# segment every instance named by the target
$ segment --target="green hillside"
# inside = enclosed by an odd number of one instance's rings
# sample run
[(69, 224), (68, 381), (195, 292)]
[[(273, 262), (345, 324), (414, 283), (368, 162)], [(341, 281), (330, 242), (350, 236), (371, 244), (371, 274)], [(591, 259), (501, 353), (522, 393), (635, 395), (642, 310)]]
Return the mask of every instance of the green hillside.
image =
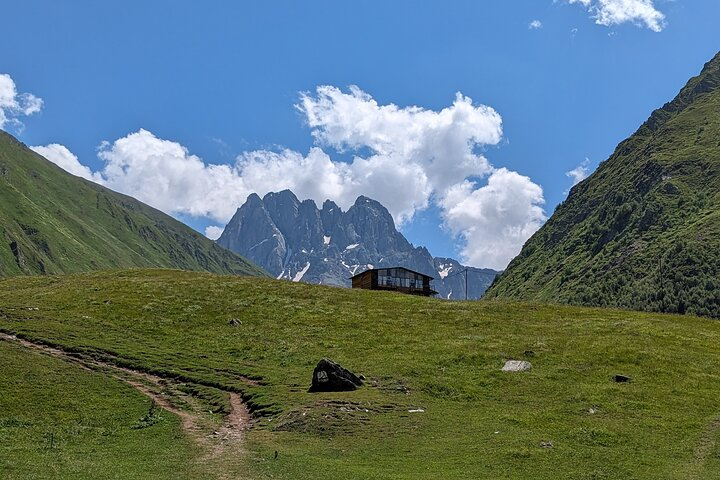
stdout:
[(5, 132), (0, 131), (0, 276), (67, 273), (110, 268), (162, 267), (236, 274), (265, 275), (261, 270), (244, 259), (222, 248), (176, 220), (134, 199), (69, 174), (34, 152)]
[(182, 435), (179, 418), (168, 415), (151, 428), (132, 428), (148, 411), (150, 403), (142, 394), (114, 379), (6, 342), (0, 341), (0, 463), (0, 477), (7, 480), (28, 478), (127, 479), (169, 478), (168, 472), (175, 472), (174, 479), (194, 479), (191, 459), (200, 454), (190, 440)]
[[(236, 277), (167, 270), (134, 270), (59, 276), (34, 276), (0, 280), (0, 331), (73, 353), (63, 361), (107, 362), (164, 377), (168, 388), (192, 394), (179, 405), (205, 402), (216, 418), (228, 410), (229, 392), (240, 392), (253, 411), (254, 422), (234, 454), (216, 453), (217, 443), (201, 443), (215, 431), (181, 430), (176, 416), (163, 411), (161, 421), (147, 421), (147, 401), (127, 392), (128, 404), (117, 405), (117, 396), (127, 389), (122, 380), (91, 363), (91, 372), (77, 369), (63, 380), (57, 359), (22, 361), (17, 341), (0, 338), (0, 478), (90, 478), (74, 472), (104, 472), (95, 478), (133, 478), (152, 454), (158, 459), (144, 478), (371, 479), (720, 479), (720, 353), (720, 323), (703, 318), (578, 307), (496, 302), (451, 302), (384, 292), (350, 290), (248, 277)], [(367, 379), (357, 392), (308, 394), (313, 367), (321, 357), (331, 357)], [(500, 371), (507, 359), (530, 360), (533, 369), (519, 374)], [(138, 465), (127, 465), (134, 448), (151, 438), (147, 451), (138, 453)], [(242, 462), (244, 475), (232, 475), (231, 460)], [(627, 384), (612, 381), (615, 373), (633, 377)], [(53, 428), (58, 440), (51, 450), (46, 439)], [(187, 437), (202, 442), (189, 445), (180, 440)], [(103, 383), (108, 397), (96, 394)]]
[(528, 242), (486, 294), (488, 298), (528, 299), (581, 305), (622, 307), (638, 310), (685, 313), (720, 317), (720, 54), (704, 66), (700, 75), (690, 80), (675, 99), (658, 110), (628, 139), (619, 144), (613, 155), (588, 178), (573, 188), (565, 202), (560, 205), (550, 219)]

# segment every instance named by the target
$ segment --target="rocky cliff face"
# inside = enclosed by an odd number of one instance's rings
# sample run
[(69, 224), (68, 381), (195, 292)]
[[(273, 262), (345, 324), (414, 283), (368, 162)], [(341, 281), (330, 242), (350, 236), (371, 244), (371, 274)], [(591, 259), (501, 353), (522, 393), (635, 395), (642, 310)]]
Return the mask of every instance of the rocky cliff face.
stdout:
[[(222, 246), (239, 253), (261, 266), (277, 278), (310, 283), (349, 287), (351, 276), (370, 268), (401, 266), (435, 277), (433, 286), (443, 298), (465, 298), (465, 280), (463, 275), (455, 275), (466, 268), (453, 259), (433, 258), (426, 248), (413, 246), (396, 229), (391, 215), (382, 204), (361, 195), (345, 213), (331, 200), (326, 200), (320, 210), (312, 200), (299, 201), (290, 190), (269, 194), (262, 198), (253, 193), (236, 213), (217, 242)], [(492, 282), (498, 272), (488, 269), (470, 268), (468, 276), (468, 298), (479, 298)]]

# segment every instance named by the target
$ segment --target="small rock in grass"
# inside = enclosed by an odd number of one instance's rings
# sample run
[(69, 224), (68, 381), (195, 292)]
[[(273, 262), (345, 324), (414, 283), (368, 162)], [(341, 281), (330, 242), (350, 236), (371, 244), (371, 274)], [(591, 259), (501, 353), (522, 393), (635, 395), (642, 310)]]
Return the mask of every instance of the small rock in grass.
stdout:
[(525, 361), (512, 360), (508, 360), (502, 368), (502, 371), (507, 372), (518, 372), (527, 371), (531, 369), (533, 365), (529, 362)]
[(613, 376), (613, 380), (617, 383), (625, 383), (629, 382), (633, 379), (632, 378), (628, 376), (620, 374), (617, 374)]
[(542, 441), (540, 445), (543, 448), (547, 448), (549, 449), (554, 447), (553, 443), (550, 441)]
[(242, 325), (242, 321), (236, 318), (234, 318), (229, 321), (229, 325), (233, 327), (236, 327)]
[(526, 357), (533, 357), (535, 356), (535, 352), (531, 350), (527, 350), (523, 352)]

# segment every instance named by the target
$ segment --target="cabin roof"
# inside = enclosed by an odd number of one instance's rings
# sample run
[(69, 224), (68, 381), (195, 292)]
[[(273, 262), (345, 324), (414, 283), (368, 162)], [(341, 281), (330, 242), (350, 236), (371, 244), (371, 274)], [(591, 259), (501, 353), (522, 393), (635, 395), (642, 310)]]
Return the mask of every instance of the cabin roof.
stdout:
[(368, 269), (355, 275), (349, 278), (351, 278), (351, 279), (359, 276), (371, 271), (385, 270), (394, 269), (400, 269), (426, 277), (433, 281), (434, 277), (403, 267), (399, 267), (395, 266), (397, 267), (388, 267)]

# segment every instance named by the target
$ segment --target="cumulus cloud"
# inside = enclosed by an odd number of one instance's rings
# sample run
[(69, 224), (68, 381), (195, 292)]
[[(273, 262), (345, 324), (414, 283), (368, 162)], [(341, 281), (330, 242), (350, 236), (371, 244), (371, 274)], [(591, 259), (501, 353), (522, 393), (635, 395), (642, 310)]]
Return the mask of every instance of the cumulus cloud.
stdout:
[[(300, 199), (311, 198), (319, 204), (329, 197), (346, 210), (359, 195), (366, 195), (383, 203), (399, 224), (409, 221), (415, 213), (434, 203), (440, 207), (450, 230), (466, 243), (462, 254), (469, 263), (481, 266), (504, 267), (542, 220), (542, 190), (525, 176), (492, 166), (481, 151), (488, 146), (496, 145), (502, 140), (502, 119), (495, 110), (458, 93), (450, 106), (437, 111), (411, 106), (382, 105), (356, 86), (344, 91), (332, 86), (320, 86), (315, 92), (302, 94), (297, 108), (305, 117), (317, 144), (304, 154), (291, 150), (256, 150), (240, 154), (232, 165), (215, 165), (206, 163), (177, 142), (162, 139), (143, 129), (100, 147), (98, 155), (105, 165), (99, 174), (105, 186), (133, 196), (168, 213), (210, 218), (219, 223), (226, 223), (249, 194), (291, 189)], [(350, 161), (334, 160), (327, 150), (355, 154)], [(220, 227), (212, 226), (205, 231), (208, 237), (219, 235)]]
[(103, 182), (102, 176), (98, 173), (93, 173), (90, 168), (80, 163), (77, 156), (68, 150), (65, 146), (56, 143), (45, 146), (30, 146), (29, 148), (66, 171), (72, 174), (94, 182), (102, 184)]
[(573, 169), (565, 173), (565, 175), (573, 180), (572, 186), (576, 185), (589, 176), (589, 159), (587, 158), (579, 165)]
[(466, 181), (451, 188), (441, 202), (447, 226), (455, 233), (462, 235), (466, 242), (461, 254), (469, 264), (501, 269), (518, 253), (527, 239), (540, 228), (546, 219), (543, 209), (544, 200), (542, 188), (527, 177), (500, 167), (489, 176), (487, 184), (478, 188), (474, 182)]
[(5, 128), (11, 126), (20, 129), (24, 126), (18, 117), (28, 116), (38, 112), (42, 109), (43, 103), (42, 99), (30, 93), (18, 93), (15, 83), (9, 74), (0, 74), (0, 128)]
[[(347, 209), (359, 195), (367, 195), (384, 203), (399, 224), (409, 220), (416, 211), (427, 207), (433, 194), (442, 195), (448, 188), (470, 176), (482, 177), (494, 170), (487, 159), (475, 150), (481, 146), (497, 144), (502, 137), (502, 119), (491, 107), (473, 104), (471, 99), (458, 94), (451, 106), (439, 111), (379, 104), (356, 86), (346, 93), (334, 87), (318, 87), (315, 95), (303, 94), (297, 107), (305, 116), (318, 145), (305, 154), (290, 150), (275, 151), (261, 150), (246, 152), (238, 156), (234, 165), (212, 165), (191, 154), (181, 144), (158, 138), (145, 129), (101, 146), (98, 156), (106, 163), (101, 175), (109, 187), (132, 195), (165, 211), (208, 217), (225, 223), (249, 194), (291, 189), (301, 198), (310, 198), (320, 203), (329, 197)], [(351, 162), (334, 161), (320, 146), (342, 151), (371, 150), (367, 157), (355, 156)], [(398, 195), (398, 186), (402, 186), (404, 194)]]
[(216, 240), (220, 237), (223, 232), (224, 228), (223, 227), (215, 226), (212, 225), (205, 228), (205, 236), (208, 238), (212, 240)]
[(528, 26), (529, 29), (534, 30), (540, 29), (544, 26), (543, 25), (541, 21), (536, 19), (531, 22), (530, 23)]
[(248, 191), (234, 166), (207, 164), (179, 143), (159, 138), (149, 131), (142, 129), (110, 143), (102, 143), (97, 156), (106, 163), (101, 173), (106, 185), (110, 188), (133, 196), (165, 212), (186, 214), (197, 217), (207, 217), (226, 222), (231, 217), (238, 205), (246, 199)]
[(637, 25), (644, 26), (653, 31), (658, 32), (662, 31), (665, 25), (665, 15), (654, 7), (653, 0), (567, 0), (571, 4), (580, 4), (590, 12), (597, 24), (607, 26), (612, 26), (630, 22)]

